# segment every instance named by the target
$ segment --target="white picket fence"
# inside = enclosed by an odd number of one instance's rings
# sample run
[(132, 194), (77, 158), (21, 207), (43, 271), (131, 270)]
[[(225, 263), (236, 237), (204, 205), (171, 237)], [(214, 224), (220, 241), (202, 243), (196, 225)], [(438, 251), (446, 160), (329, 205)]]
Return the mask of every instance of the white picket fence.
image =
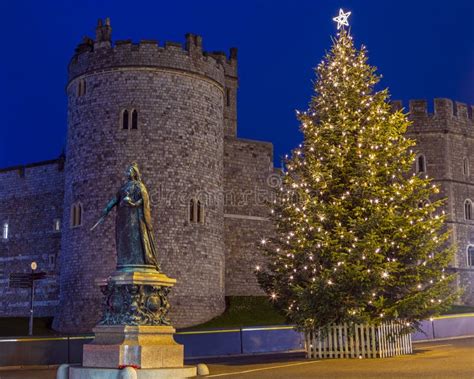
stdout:
[(388, 322), (377, 326), (356, 324), (331, 325), (323, 331), (309, 332), (305, 333), (305, 339), (307, 358), (383, 358), (412, 353), (412, 347), (411, 334), (407, 333), (402, 324), (393, 322)]

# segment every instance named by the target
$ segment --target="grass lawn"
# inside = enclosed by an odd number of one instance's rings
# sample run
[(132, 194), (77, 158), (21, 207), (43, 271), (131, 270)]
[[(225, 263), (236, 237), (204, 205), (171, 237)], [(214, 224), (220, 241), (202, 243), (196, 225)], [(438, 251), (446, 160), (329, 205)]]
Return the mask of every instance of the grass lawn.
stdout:
[[(253, 326), (257, 326), (278, 325), (285, 324), (285, 319), (271, 304), (267, 297), (263, 296), (233, 296), (226, 298), (226, 309), (223, 314), (203, 324), (186, 329), (189, 330), (200, 330), (216, 328), (235, 328)], [(13, 336), (26, 336), (28, 333), (28, 318), (12, 317), (0, 318), (0, 337)], [(45, 336), (59, 334), (51, 329), (52, 317), (34, 318), (34, 335), (39, 336)], [(451, 309), (443, 314), (451, 314), (474, 313), (474, 306), (465, 306), (453, 305)]]
[(223, 314), (203, 324), (189, 328), (193, 329), (222, 328), (233, 327), (256, 326), (275, 325), (285, 324), (285, 318), (272, 306), (267, 297), (263, 296), (233, 296), (231, 297), (226, 297), (226, 309)]
[(453, 305), (450, 309), (442, 314), (446, 315), (453, 314), (474, 313), (474, 306), (454, 305)]

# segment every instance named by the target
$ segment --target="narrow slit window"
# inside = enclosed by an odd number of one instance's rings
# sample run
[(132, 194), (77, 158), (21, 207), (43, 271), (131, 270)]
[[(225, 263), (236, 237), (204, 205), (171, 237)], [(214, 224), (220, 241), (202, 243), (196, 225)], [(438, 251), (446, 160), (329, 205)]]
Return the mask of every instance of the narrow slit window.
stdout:
[(468, 266), (474, 266), (474, 245), (473, 247), (472, 245), (468, 247), (467, 254), (468, 262)]
[(426, 171), (426, 160), (424, 155), (422, 154), (420, 154), (417, 158), (416, 165), (416, 169), (417, 173), (425, 173)]
[(79, 226), (82, 225), (82, 208), (81, 204), (78, 204), (77, 207), (77, 224), (75, 225)]
[(138, 129), (138, 114), (137, 110), (133, 110), (131, 113), (131, 117), (132, 119), (131, 124), (131, 128), (134, 129)]
[(82, 225), (82, 206), (80, 203), (76, 203), (72, 205), (71, 220), (71, 226), (73, 227), (77, 227)]
[(466, 156), (463, 160), (463, 173), (467, 178), (469, 175), (469, 161), (467, 157)]
[(50, 255), (49, 256), (49, 264), (50, 266), (54, 266), (56, 261), (56, 256), (52, 254)]
[(466, 220), (472, 220), (472, 203), (469, 199), (465, 201), (464, 206), (464, 215)]
[(86, 91), (86, 83), (84, 79), (80, 79), (78, 83), (77, 92), (77, 96), (80, 97), (84, 95)]
[(61, 230), (61, 220), (59, 219), (55, 219), (54, 222), (53, 227), (54, 231), (58, 231), (57, 232)]
[(6, 240), (9, 238), (9, 224), (10, 223), (6, 222), (3, 224), (2, 237), (5, 241)]
[(195, 220), (199, 223), (203, 222), (202, 221), (202, 205), (200, 201), (198, 199), (197, 204), (197, 220)]
[(122, 115), (122, 128), (128, 130), (129, 128), (129, 114), (128, 110), (123, 110)]
[(195, 204), (194, 199), (191, 199), (189, 205), (189, 220), (190, 222), (194, 222), (195, 218), (194, 216), (195, 208)]

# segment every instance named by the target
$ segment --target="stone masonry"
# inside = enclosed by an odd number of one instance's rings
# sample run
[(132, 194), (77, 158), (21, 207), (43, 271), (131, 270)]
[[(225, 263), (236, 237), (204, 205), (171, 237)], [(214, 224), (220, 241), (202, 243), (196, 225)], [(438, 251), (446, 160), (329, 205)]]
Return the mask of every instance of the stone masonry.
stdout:
[[(201, 36), (187, 34), (185, 46), (169, 41), (162, 46), (152, 40), (112, 42), (110, 21), (97, 26), (95, 41), (87, 37), (77, 48), (68, 68), (68, 126), (66, 156), (57, 160), (0, 170), (0, 228), (8, 223), (9, 239), (0, 239), (0, 260), (3, 273), (0, 294), (0, 316), (28, 316), (28, 291), (9, 289), (7, 283), (10, 272), (28, 272), (31, 260), (38, 261), (39, 270), (50, 272), (50, 277), (38, 285), (36, 309), (40, 315), (55, 316), (53, 327), (61, 332), (89, 332), (98, 320), (102, 295), (94, 283), (95, 278), (105, 278), (113, 272), (116, 264), (113, 215), (92, 232), (91, 227), (101, 215), (101, 211), (123, 180), (122, 173), (127, 165), (134, 161), (138, 163), (151, 197), (152, 214), (161, 267), (166, 274), (178, 280), (171, 297), (173, 325), (180, 327), (203, 323), (224, 311), (224, 297), (230, 295), (262, 295), (254, 275), (254, 267), (263, 261), (257, 252), (256, 243), (271, 232), (267, 203), (280, 183), (278, 172), (273, 168), (273, 148), (271, 143), (237, 138), (237, 49), (230, 49), (230, 53), (203, 51)], [(428, 114), (425, 101), (412, 101), (409, 108), (414, 122), (408, 133), (418, 141), (417, 150), (426, 158), (426, 173), (439, 183), (448, 200), (446, 207), (459, 251), (453, 265), (460, 273), (460, 284), (466, 287), (464, 302), (474, 304), (474, 267), (468, 266), (467, 247), (474, 244), (474, 221), (464, 219), (463, 206), (465, 199), (474, 199), (473, 167), (468, 175), (464, 174), (463, 158), (473, 161), (474, 123), (466, 105), (437, 98), (434, 114)], [(191, 218), (191, 200), (202, 204), (199, 222)], [(72, 207), (82, 206), (81, 225), (73, 225)]]
[[(440, 186), (442, 196), (447, 199), (444, 209), (448, 217), (448, 224), (452, 230), (451, 242), (456, 245), (456, 255), (452, 266), (459, 274), (459, 286), (464, 289), (463, 302), (467, 304), (474, 304), (474, 266), (468, 266), (468, 246), (474, 246), (474, 212), (471, 219), (466, 219), (464, 209), (465, 200), (474, 200), (474, 135), (473, 106), (440, 98), (434, 100), (434, 113), (429, 113), (426, 100), (411, 100), (409, 106), (410, 118), (413, 123), (408, 130), (408, 136), (417, 141), (416, 152), (423, 155), (426, 167), (425, 174), (432, 178), (434, 182)], [(402, 108), (401, 102), (395, 102), (395, 108)]]
[[(253, 191), (266, 189), (265, 177), (272, 172), (272, 145), (251, 141), (243, 142), (236, 137), (237, 51), (232, 48), (228, 57), (222, 52), (209, 53), (203, 51), (201, 37), (188, 33), (184, 49), (180, 44), (167, 42), (162, 47), (155, 41), (146, 40), (134, 45), (131, 41), (110, 41), (110, 25), (98, 25), (96, 41), (88, 40), (79, 46), (69, 65), (68, 100), (68, 131), (65, 168), (64, 213), (65, 226), (62, 235), (59, 308), (53, 326), (60, 331), (88, 331), (98, 319), (101, 294), (94, 284), (94, 278), (108, 276), (115, 268), (115, 250), (112, 218), (91, 233), (89, 229), (100, 216), (100, 212), (122, 180), (121, 174), (128, 163), (135, 161), (139, 164), (151, 197), (156, 238), (161, 266), (164, 272), (178, 281), (171, 295), (173, 325), (186, 326), (201, 323), (218, 315), (224, 310), (226, 290), (226, 230), (229, 219), (224, 208), (225, 191), (241, 192), (236, 175), (243, 175)], [(257, 208), (253, 211), (235, 209), (230, 217), (240, 217), (231, 232), (238, 236), (245, 235), (246, 221), (252, 224), (252, 233), (263, 234), (268, 223)], [(245, 287), (238, 290), (242, 293), (248, 288), (256, 288), (252, 265), (249, 261), (255, 253), (250, 237), (244, 237), (231, 255), (240, 254), (247, 269)], [(238, 161), (238, 172), (225, 169), (224, 151), (239, 143), (243, 146)], [(69, 225), (72, 206), (79, 203), (83, 206), (83, 226), (74, 228)], [(203, 220), (196, 222), (190, 220), (190, 199), (199, 200), (203, 206)], [(135, 127), (124, 128), (123, 113), (137, 111), (138, 121)], [(258, 217), (252, 218), (254, 212), (259, 212)]]
[[(60, 159), (0, 170), (0, 226), (3, 230), (0, 239), (0, 316), (28, 316), (30, 293), (29, 289), (11, 289), (8, 285), (8, 279), (11, 273), (29, 273), (32, 260), (38, 263), (38, 271), (48, 273), (48, 278), (37, 282), (35, 294), (35, 316), (53, 316), (57, 307), (59, 290), (59, 262), (58, 257), (60, 249), (63, 206), (64, 190), (64, 159)], [(8, 239), (4, 239), (3, 229), (8, 224)]]

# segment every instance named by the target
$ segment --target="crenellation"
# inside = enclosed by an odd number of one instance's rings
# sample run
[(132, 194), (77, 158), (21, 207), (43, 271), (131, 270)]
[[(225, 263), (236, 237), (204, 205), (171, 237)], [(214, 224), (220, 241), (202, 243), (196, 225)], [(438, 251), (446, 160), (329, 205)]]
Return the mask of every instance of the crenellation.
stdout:
[(229, 53), (230, 51), (229, 57), (230, 61), (237, 60), (238, 56), (238, 49), (236, 47), (232, 47), (231, 49), (230, 47)]
[(1, 177), (5, 178), (4, 173), (11, 177), (11, 173), (15, 173), (20, 177), (25, 177), (26, 173), (31, 171), (32, 169), (44, 166), (48, 166), (52, 165), (55, 166), (57, 171), (63, 171), (64, 167), (64, 157), (59, 157), (61, 158), (51, 160), (36, 162), (31, 164), (14, 166), (4, 168), (0, 169), (0, 179)]
[(133, 43), (131, 39), (128, 39), (124, 40), (116, 40), (114, 44), (115, 48), (125, 46), (131, 46)]
[(112, 30), (109, 18), (106, 18), (104, 22), (99, 18), (96, 29), (96, 37), (94, 43), (94, 50), (102, 49), (107, 47), (107, 49), (111, 47), (112, 39)]
[(91, 51), (84, 49), (74, 55), (69, 64), (69, 84), (77, 77), (91, 74), (98, 71), (121, 67), (144, 67), (162, 69), (177, 69), (203, 75), (224, 87), (225, 75), (237, 76), (237, 67), (235, 59), (227, 61), (202, 51), (202, 40), (200, 36), (188, 35), (185, 48), (181, 43), (166, 41), (163, 47), (159, 46), (158, 42), (147, 40), (135, 44), (129, 39), (116, 41), (110, 49), (103, 48)]
[(416, 117), (426, 117), (428, 114), (427, 105), (427, 101), (423, 99), (415, 99), (409, 101), (409, 111), (411, 116)]
[(201, 56), (203, 53), (202, 38), (200, 35), (196, 35), (191, 33), (187, 33), (185, 36), (186, 41), (185, 46), (186, 51), (187, 51), (192, 55), (196, 55)]
[(183, 47), (182, 43), (171, 41), (165, 41), (164, 47), (169, 50), (183, 52)]
[(396, 112), (397, 111), (403, 110), (403, 104), (401, 100), (392, 100), (390, 103), (392, 111)]
[[(452, 131), (458, 133), (467, 133), (474, 136), (474, 124), (472, 115), (474, 107), (461, 102), (453, 101), (449, 99), (439, 98), (433, 100), (433, 112), (428, 112), (428, 102), (423, 99), (409, 100), (409, 119), (413, 122), (412, 129), (422, 131), (433, 130), (439, 130), (445, 132)], [(399, 100), (391, 102), (392, 110), (394, 111), (403, 109), (403, 103)]]
[(139, 43), (139, 45), (154, 45), (158, 46), (159, 44), (158, 40), (154, 39), (141, 39)]
[(449, 99), (441, 98), (438, 98), (434, 99), (434, 115), (439, 118), (444, 118), (448, 119), (454, 116), (453, 101)]
[(455, 116), (462, 120), (463, 119), (468, 119), (467, 106), (467, 104), (455, 101), (453, 105), (453, 112)]
[(215, 51), (211, 52), (207, 52), (207, 55), (215, 58), (220, 64), (224, 65), (227, 61), (227, 56), (225, 52), (221, 51)]

